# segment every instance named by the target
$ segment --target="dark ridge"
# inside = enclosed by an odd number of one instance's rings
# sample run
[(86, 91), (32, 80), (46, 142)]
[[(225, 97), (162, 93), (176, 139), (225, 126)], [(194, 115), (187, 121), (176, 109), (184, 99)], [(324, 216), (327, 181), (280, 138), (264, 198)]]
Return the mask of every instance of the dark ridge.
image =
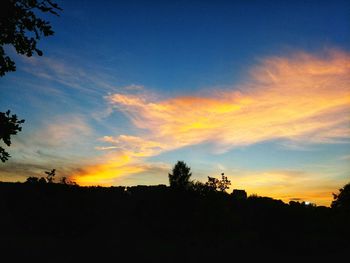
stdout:
[(162, 185), (153, 186), (115, 187), (81, 187), (76, 185), (49, 183), (0, 183), (0, 225), (1, 229), (0, 244), (3, 259), (8, 257), (12, 260), (3, 262), (33, 262), (37, 261), (56, 262), (90, 261), (103, 262), (118, 262), (127, 257), (132, 261), (139, 259), (145, 262), (191, 262), (208, 261), (217, 262), (222, 260), (275, 258), (286, 259), (332, 259), (346, 257), (350, 248), (349, 240), (350, 228), (350, 213), (326, 207), (305, 204), (293, 201), (289, 204), (267, 197), (236, 195), (218, 191), (211, 191), (205, 193), (191, 189), (179, 190)]

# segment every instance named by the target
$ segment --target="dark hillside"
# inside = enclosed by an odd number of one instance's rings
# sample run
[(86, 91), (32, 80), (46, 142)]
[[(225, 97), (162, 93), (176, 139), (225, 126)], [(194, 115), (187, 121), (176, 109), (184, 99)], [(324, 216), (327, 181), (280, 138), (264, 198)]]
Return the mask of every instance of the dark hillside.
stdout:
[(340, 257), (347, 254), (350, 248), (349, 240), (350, 228), (349, 214), (338, 212), (326, 207), (309, 206), (296, 202), (288, 204), (270, 198), (253, 196), (246, 199), (238, 199), (226, 193), (214, 192), (204, 195), (194, 191), (176, 191), (163, 185), (156, 186), (116, 187), (81, 187), (72, 185), (54, 184), (0, 183), (0, 204), (1, 248), (3, 257), (43, 260), (48, 259), (47, 262), (72, 262), (78, 259), (115, 259), (116, 262), (124, 256), (164, 262), (194, 260), (194, 262), (211, 259), (216, 263), (218, 259), (269, 257), (287, 256), (296, 259), (302, 256), (313, 258), (329, 258)]

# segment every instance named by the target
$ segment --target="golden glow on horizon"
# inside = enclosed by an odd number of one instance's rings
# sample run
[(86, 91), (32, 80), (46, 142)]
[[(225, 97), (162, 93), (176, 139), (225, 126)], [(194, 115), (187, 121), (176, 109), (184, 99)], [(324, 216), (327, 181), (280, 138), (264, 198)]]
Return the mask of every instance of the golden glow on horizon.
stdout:
[(135, 173), (142, 172), (143, 168), (135, 165), (131, 165), (131, 157), (125, 153), (121, 154), (110, 156), (103, 163), (91, 166), (87, 169), (85, 169), (73, 175), (72, 177), (78, 184), (83, 186), (94, 185), (108, 186), (112, 184), (111, 180), (117, 177)]
[[(298, 198), (302, 201), (306, 201), (315, 202), (319, 205), (329, 206), (332, 198), (332, 192), (336, 192), (336, 190), (339, 186), (339, 182), (337, 182), (328, 176), (323, 174), (298, 171), (284, 170), (276, 170), (274, 171), (267, 171), (261, 172), (247, 171), (236, 174), (233, 179), (234, 181), (234, 188), (245, 189), (250, 195), (255, 193), (261, 196), (266, 196), (282, 200), (288, 203), (292, 199)], [(342, 181), (343, 185), (346, 183), (346, 179)]]
[[(209, 142), (215, 143), (218, 152), (224, 152), (237, 146), (248, 145), (264, 141), (278, 139), (286, 140), (295, 143), (338, 143), (350, 138), (350, 54), (339, 51), (332, 50), (323, 56), (316, 56), (300, 52), (287, 57), (273, 57), (265, 59), (262, 63), (251, 71), (251, 79), (242, 84), (232, 88), (213, 92), (210, 97), (193, 96), (179, 97), (157, 101), (148, 101), (147, 96), (124, 94), (113, 94), (108, 97), (109, 102), (115, 107), (127, 115), (136, 128), (146, 131), (142, 137), (123, 135), (115, 137), (105, 136), (102, 140), (111, 144), (113, 149), (119, 149), (118, 153), (129, 156), (128, 162), (109, 154), (105, 163), (93, 165), (84, 172), (74, 176), (81, 184), (99, 184), (105, 180), (136, 173), (142, 172), (142, 165), (134, 167), (135, 163), (145, 164), (145, 158), (158, 155), (164, 152), (187, 146)], [(292, 189), (281, 186), (275, 188), (282, 189), (276, 196)], [(261, 194), (264, 190), (255, 185), (256, 193)], [(261, 180), (266, 180), (265, 175), (261, 174)], [(303, 184), (301, 180), (297, 182), (298, 187)], [(272, 183), (270, 189), (276, 186)]]

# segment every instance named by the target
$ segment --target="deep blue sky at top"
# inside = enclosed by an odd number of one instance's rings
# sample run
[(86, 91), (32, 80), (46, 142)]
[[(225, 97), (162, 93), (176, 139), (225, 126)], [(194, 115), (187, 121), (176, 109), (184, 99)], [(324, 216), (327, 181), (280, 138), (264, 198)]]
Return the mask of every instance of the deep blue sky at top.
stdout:
[(70, 54), (72, 61), (83, 58), (84, 62), (91, 65), (98, 65), (117, 78), (117, 86), (139, 84), (157, 90), (162, 89), (166, 92), (180, 94), (186, 91), (212, 86), (229, 84), (240, 79), (241, 73), (256, 63), (259, 58), (270, 55), (277, 55), (295, 49), (310, 51), (317, 50), (329, 46), (349, 49), (350, 37), (349, 4), (345, 1), (104, 1), (57, 1), (64, 10), (60, 18), (50, 18), (57, 36), (44, 40), (40, 45), (47, 54), (57, 52), (63, 56)]
[[(0, 103), (1, 111), (9, 109), (26, 121), (20, 136), (15, 136), (11, 152), (12, 158), (0, 172), (0, 178), (21, 180), (30, 175), (36, 175), (54, 165), (61, 174), (69, 176), (83, 167), (93, 167), (103, 160), (107, 163), (113, 159), (112, 172), (124, 171), (122, 166), (118, 166), (118, 150), (107, 152), (99, 150), (97, 146), (111, 146), (100, 140), (107, 136), (125, 135), (158, 142), (165, 146), (163, 151), (141, 158), (132, 157), (126, 168), (143, 167), (143, 173), (128, 173), (119, 180), (117, 175), (113, 184), (155, 184), (167, 182), (168, 167), (178, 160), (186, 160), (190, 164), (197, 179), (206, 179), (207, 175), (218, 174), (225, 170), (225, 174), (235, 177), (235, 181), (253, 175), (253, 179), (241, 182), (246, 183), (267, 181), (267, 185), (275, 190), (282, 185), (281, 192), (306, 185), (301, 177), (311, 181), (308, 186), (316, 188), (313, 201), (321, 195), (324, 205), (331, 196), (331, 191), (342, 184), (349, 174), (348, 161), (350, 157), (348, 143), (312, 143), (303, 147), (307, 140), (294, 143), (286, 138), (277, 136), (250, 142), (246, 147), (229, 147), (226, 152), (214, 153), (218, 146), (212, 136), (204, 139), (198, 144), (195, 140), (184, 147), (173, 148), (168, 145), (175, 141), (171, 134), (165, 139), (160, 139), (149, 129), (142, 129), (133, 124), (132, 119), (120, 109), (112, 110), (107, 95), (140, 93), (139, 99), (149, 94), (152, 98), (148, 102), (166, 102), (170, 99), (193, 95), (198, 98), (206, 98), (218, 91), (244, 87), (255, 79), (248, 76), (250, 70), (266, 58), (276, 56), (289, 58), (297, 51), (304, 51), (322, 56), (322, 50), (334, 49), (350, 52), (350, 1), (200, 1), (127, 1), (55, 0), (63, 9), (59, 18), (48, 14), (43, 17), (50, 21), (56, 35), (39, 40), (38, 48), (44, 51), (44, 56), (28, 59), (15, 55), (13, 49), (7, 49), (16, 62), (17, 70), (0, 79)], [(224, 125), (217, 130), (213, 130), (213, 134), (228, 130), (235, 136), (236, 128), (223, 121)], [(178, 117), (176, 112), (168, 119), (161, 119), (163, 125), (169, 125)], [(286, 125), (282, 125), (282, 131), (294, 128), (294, 123), (288, 123), (288, 115)], [(349, 81), (341, 73), (338, 79), (333, 76), (330, 81)], [(126, 87), (133, 85), (145, 86), (139, 92)], [(329, 120), (315, 115), (315, 120), (327, 124)], [(326, 87), (329, 94), (338, 89), (335, 85)], [(276, 114), (285, 112), (284, 105), (278, 105)], [(258, 125), (269, 128), (269, 113), (264, 123)], [(347, 116), (348, 105), (343, 105), (344, 109), (340, 113)], [(130, 143), (126, 152), (137, 152)], [(347, 94), (344, 83), (344, 87), (340, 87), (341, 94)], [(224, 100), (217, 98), (214, 107)], [(200, 112), (196, 112), (191, 118), (195, 119)], [(316, 87), (324, 85), (314, 81)], [(308, 103), (313, 105), (313, 96)], [(337, 131), (328, 126), (330, 132)], [(217, 121), (222, 116), (218, 112)], [(304, 119), (298, 119), (302, 125)]]

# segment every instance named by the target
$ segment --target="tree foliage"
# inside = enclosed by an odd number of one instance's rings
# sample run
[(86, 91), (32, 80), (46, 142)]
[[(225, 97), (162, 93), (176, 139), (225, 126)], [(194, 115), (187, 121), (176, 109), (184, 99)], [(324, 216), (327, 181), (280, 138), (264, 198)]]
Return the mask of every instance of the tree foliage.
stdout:
[(230, 184), (231, 186), (231, 181), (229, 180), (228, 179), (225, 175), (224, 177), (224, 173), (222, 173), (222, 177), (220, 181), (219, 179), (219, 183), (218, 188), (221, 192), (225, 192), (228, 188), (229, 189)]
[(13, 46), (18, 54), (25, 55), (29, 57), (33, 55), (34, 52), (40, 56), (42, 56), (43, 52), (37, 48), (37, 43), (43, 36), (45, 37), (55, 34), (49, 22), (38, 17), (36, 13), (40, 12), (43, 13), (50, 13), (59, 17), (58, 11), (62, 10), (57, 4), (50, 0), (44, 0), (40, 1), (36, 0), (0, 0), (0, 29), (1, 27), (0, 36), (0, 76), (4, 76), (8, 72), (16, 70), (15, 62), (5, 53), (4, 46), (7, 45)]
[(331, 207), (337, 209), (346, 211), (350, 211), (350, 183), (347, 183), (343, 188), (339, 189), (339, 193), (337, 194), (335, 194), (333, 193), (334, 200), (332, 202)]
[(224, 192), (228, 189), (231, 184), (231, 182), (225, 175), (224, 177), (224, 173), (222, 173), (221, 176), (222, 176), (221, 180), (213, 177), (209, 177), (208, 175), (208, 181), (206, 182), (206, 186), (210, 189), (215, 191), (219, 191)]
[[(40, 57), (43, 53), (37, 47), (37, 43), (43, 35), (46, 37), (54, 34), (54, 33), (49, 22), (37, 17), (37, 12), (48, 13), (58, 16), (58, 11), (62, 10), (57, 4), (50, 0), (0, 0), (0, 77), (5, 75), (8, 72), (16, 70), (15, 62), (6, 54), (4, 48), (6, 45), (14, 47), (17, 53), (31, 57), (35, 51)], [(0, 141), (3, 140), (6, 145), (10, 147), (11, 141), (11, 135), (14, 135), (21, 130), (20, 124), (22, 124), (25, 120), (18, 120), (16, 115), (10, 116), (10, 110), (5, 113), (0, 111)], [(9, 154), (4, 148), (0, 147), (0, 158), (3, 163), (10, 158)]]
[[(6, 113), (0, 112), (0, 142), (1, 140), (8, 146), (12, 145), (11, 144), (11, 137), (12, 135), (16, 135), (17, 133), (18, 132), (22, 130), (21, 124), (23, 124), (25, 120), (19, 120), (15, 114), (10, 116), (10, 112), (9, 109)], [(2, 162), (3, 162), (7, 161), (10, 157), (9, 153), (6, 152), (5, 149), (0, 146), (0, 158)]]
[(55, 178), (56, 173), (56, 169), (52, 169), (51, 171), (45, 171), (46, 176), (47, 174), (46, 179), (46, 181), (49, 183), (53, 183)]
[(188, 167), (186, 163), (182, 161), (178, 161), (175, 165), (172, 170), (172, 173), (169, 173), (169, 182), (171, 187), (174, 188), (181, 189), (185, 189), (189, 187), (191, 183), (190, 180), (189, 180), (192, 174), (190, 171), (191, 169), (192, 168)]
[(208, 175), (208, 181), (206, 183), (206, 187), (207, 185), (208, 189), (215, 191), (217, 190), (219, 182), (219, 179), (218, 179), (214, 177), (209, 177)]
[[(56, 174), (56, 170), (54, 169), (50, 171), (45, 171), (46, 177), (34, 177), (32, 176), (27, 178), (25, 182), (28, 184), (41, 184), (54, 183)], [(64, 176), (59, 179), (58, 184), (70, 186), (78, 186), (78, 184), (74, 181)]]

